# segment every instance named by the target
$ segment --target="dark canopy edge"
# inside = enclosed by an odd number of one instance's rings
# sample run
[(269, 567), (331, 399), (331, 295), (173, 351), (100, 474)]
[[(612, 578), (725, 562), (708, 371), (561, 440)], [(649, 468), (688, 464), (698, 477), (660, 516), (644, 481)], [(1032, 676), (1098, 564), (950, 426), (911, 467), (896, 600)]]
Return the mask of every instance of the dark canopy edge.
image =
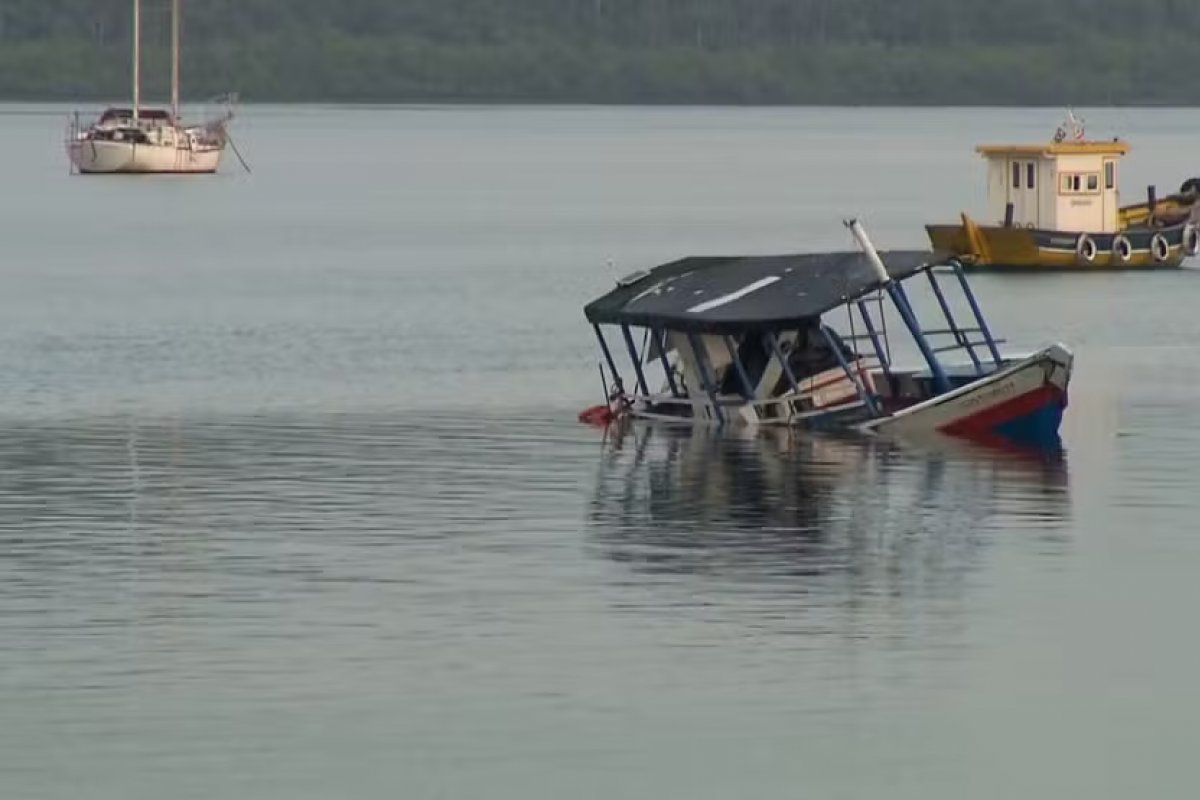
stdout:
[[(667, 263), (620, 283), (616, 288), (585, 306), (585, 316), (592, 324), (610, 324), (698, 333), (730, 334), (748, 330), (775, 331), (805, 326), (826, 312), (876, 291), (882, 284), (866, 255), (858, 251), (758, 256), (689, 257)], [(892, 280), (900, 281), (947, 260), (931, 251), (887, 251), (879, 253)]]

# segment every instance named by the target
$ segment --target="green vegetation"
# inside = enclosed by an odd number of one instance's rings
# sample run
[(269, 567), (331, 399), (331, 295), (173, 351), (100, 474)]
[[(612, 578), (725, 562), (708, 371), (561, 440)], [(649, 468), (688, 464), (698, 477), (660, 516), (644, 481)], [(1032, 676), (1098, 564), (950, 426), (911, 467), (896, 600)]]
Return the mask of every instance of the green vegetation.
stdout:
[[(1200, 91), (1192, 77), (1191, 56), (1200, 46), (1200, 19), (1194, 0), (185, 0), (185, 94), (196, 98), (234, 89), (250, 100), (623, 102), (652, 103), (1006, 104), (1192, 104)], [(127, 95), (131, 0), (3, 0), (0, 4), (0, 97), (30, 99), (120, 98)], [(147, 91), (165, 95), (168, 0), (144, 0)]]

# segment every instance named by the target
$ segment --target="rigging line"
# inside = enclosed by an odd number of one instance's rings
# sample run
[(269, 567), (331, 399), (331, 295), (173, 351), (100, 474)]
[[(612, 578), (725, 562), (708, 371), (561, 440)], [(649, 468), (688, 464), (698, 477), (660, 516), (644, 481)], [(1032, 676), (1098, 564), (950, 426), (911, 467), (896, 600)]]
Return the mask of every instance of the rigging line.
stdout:
[(233, 151), (246, 172), (252, 174), (252, 171), (246, 161), (242, 156), (235, 143), (231, 135), (226, 130), (224, 134)]

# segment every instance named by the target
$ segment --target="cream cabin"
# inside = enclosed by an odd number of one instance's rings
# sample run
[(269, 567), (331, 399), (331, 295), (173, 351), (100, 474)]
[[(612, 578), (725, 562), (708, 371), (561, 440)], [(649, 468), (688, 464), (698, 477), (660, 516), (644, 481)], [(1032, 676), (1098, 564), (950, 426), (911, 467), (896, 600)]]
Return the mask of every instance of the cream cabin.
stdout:
[(1012, 206), (1012, 225), (1027, 228), (1075, 232), (1112, 233), (1120, 230), (1117, 161), (1129, 152), (1129, 145), (1115, 138), (1112, 142), (1080, 141), (1065, 141), (1036, 145), (986, 145), (975, 148), (988, 161), (988, 215), (999, 222), (1008, 219), (1008, 205)]

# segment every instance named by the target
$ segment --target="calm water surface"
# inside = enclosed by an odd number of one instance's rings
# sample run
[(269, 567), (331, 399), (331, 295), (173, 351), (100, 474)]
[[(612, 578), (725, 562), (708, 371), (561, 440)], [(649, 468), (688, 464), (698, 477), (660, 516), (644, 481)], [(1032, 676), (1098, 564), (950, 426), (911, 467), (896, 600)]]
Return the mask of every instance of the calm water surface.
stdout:
[[(1017, 348), (1060, 338), (1077, 351), (1077, 371), (1061, 457), (1031, 460), (967, 450), (784, 435), (739, 437), (641, 428), (606, 436), (573, 420), (601, 391), (581, 306), (620, 273), (686, 254), (848, 248), (841, 218), (861, 215), (881, 247), (924, 246), (922, 223), (983, 209), (977, 142), (1047, 138), (1059, 116), (1049, 111), (414, 108), (246, 108), (234, 131), (254, 173), (231, 161), (212, 179), (69, 178), (60, 145), (65, 107), (0, 107), (0, 605), (0, 796), (17, 798), (640, 797), (1183, 797), (1192, 795), (1200, 560), (1200, 439), (1199, 272), (977, 279), (989, 316)], [(1163, 193), (1193, 173), (1200, 112), (1084, 110), (1092, 134), (1129, 136), (1135, 147), (1123, 170), (1127, 201), (1155, 182)]]

